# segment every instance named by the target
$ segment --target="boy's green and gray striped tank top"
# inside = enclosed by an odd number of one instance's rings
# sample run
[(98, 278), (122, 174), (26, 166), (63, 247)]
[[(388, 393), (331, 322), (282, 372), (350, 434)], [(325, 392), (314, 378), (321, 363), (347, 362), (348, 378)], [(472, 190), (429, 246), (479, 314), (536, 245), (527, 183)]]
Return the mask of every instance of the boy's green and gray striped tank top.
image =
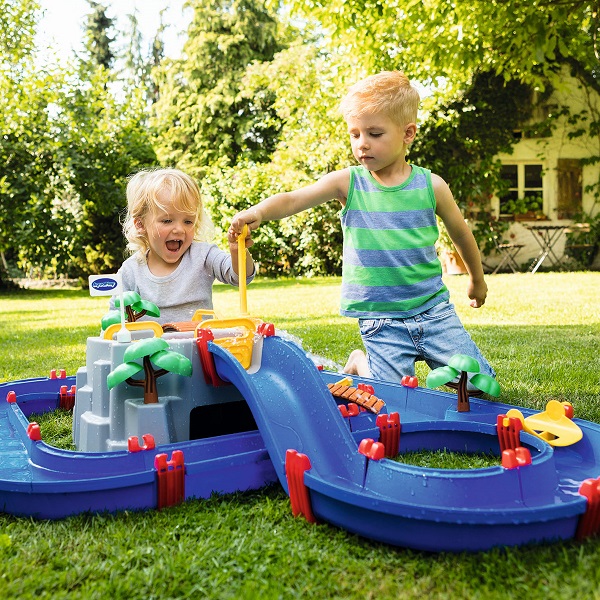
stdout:
[(386, 187), (378, 183), (367, 169), (361, 166), (350, 167), (351, 178), (346, 205), (340, 214), (344, 238), (341, 304), (341, 315), (360, 318), (406, 318), (416, 315), (449, 298), (449, 293), (442, 280), (442, 270), (434, 245), (439, 234), (435, 213), (436, 203), (429, 170), (412, 165), (409, 179), (398, 186)]

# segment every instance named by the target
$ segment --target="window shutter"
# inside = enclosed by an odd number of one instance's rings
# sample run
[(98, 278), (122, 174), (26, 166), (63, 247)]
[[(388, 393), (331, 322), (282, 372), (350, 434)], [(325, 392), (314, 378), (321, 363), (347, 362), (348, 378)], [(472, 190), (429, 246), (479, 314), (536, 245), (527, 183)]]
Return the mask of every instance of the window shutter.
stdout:
[(582, 213), (582, 168), (579, 159), (558, 159), (557, 164), (557, 178), (558, 188), (557, 205), (558, 219), (565, 219), (572, 218), (578, 213)]

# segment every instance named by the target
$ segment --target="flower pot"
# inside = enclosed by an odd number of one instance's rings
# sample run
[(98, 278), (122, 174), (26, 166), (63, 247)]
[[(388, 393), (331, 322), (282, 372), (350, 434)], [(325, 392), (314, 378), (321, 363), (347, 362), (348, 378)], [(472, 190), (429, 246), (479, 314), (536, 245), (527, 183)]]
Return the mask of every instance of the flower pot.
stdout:
[(466, 274), (468, 272), (462, 259), (457, 251), (443, 250), (440, 255), (440, 259), (442, 266), (443, 273), (450, 275)]

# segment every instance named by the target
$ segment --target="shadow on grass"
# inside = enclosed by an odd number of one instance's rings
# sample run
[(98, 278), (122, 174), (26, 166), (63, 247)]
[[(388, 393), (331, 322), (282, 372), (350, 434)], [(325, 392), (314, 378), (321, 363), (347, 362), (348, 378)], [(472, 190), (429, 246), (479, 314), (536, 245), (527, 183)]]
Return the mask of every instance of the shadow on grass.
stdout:
[(46, 289), (31, 289), (19, 288), (17, 289), (8, 291), (4, 290), (0, 291), (0, 300), (6, 299), (23, 298), (27, 298), (33, 300), (40, 300), (45, 299), (49, 300), (60, 299), (67, 299), (82, 298), (90, 296), (88, 289), (60, 289), (56, 288)]
[[(307, 287), (323, 286), (324, 284), (336, 286), (341, 286), (341, 277), (335, 276), (321, 276), (323, 277), (305, 278), (293, 278), (277, 279), (257, 278), (248, 286), (249, 291), (253, 289), (285, 289), (298, 286)], [(231, 286), (227, 286), (223, 284), (215, 284), (215, 291), (227, 291), (231, 290)]]

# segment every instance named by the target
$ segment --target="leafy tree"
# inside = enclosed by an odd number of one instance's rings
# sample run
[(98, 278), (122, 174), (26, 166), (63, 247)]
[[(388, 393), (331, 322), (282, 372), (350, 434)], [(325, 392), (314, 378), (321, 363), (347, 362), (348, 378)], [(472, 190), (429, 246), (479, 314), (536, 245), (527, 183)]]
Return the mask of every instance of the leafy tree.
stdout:
[(155, 108), (153, 123), (157, 138), (156, 149), (161, 162), (174, 165), (200, 176), (208, 165), (230, 166), (243, 159), (262, 161), (266, 160), (272, 147), (272, 138), (277, 134), (277, 125), (264, 118), (264, 104), (269, 105), (269, 98), (257, 109), (255, 99), (240, 96), (240, 83), (247, 67), (255, 61), (269, 61), (280, 48), (277, 20), (264, 8), (264, 2), (260, 0), (193, 0), (189, 3), (194, 12), (181, 60), (166, 60), (157, 74), (160, 96)]
[(125, 31), (126, 43), (123, 55), (123, 61), (122, 78), (127, 86), (143, 89), (148, 103), (152, 105), (158, 98), (158, 86), (152, 78), (152, 69), (157, 68), (160, 64), (164, 57), (164, 46), (163, 37), (166, 27), (163, 21), (164, 9), (159, 12), (160, 22), (158, 29), (146, 53), (143, 47), (141, 33), (139, 26), (137, 11), (127, 15), (129, 22), (129, 31)]
[[(127, 322), (135, 322), (147, 314), (154, 317), (160, 317), (160, 309), (153, 303), (147, 300), (142, 299), (138, 293), (133, 291), (127, 291), (123, 293), (123, 301), (126, 319)], [(120, 310), (112, 310), (103, 316), (101, 323), (102, 330), (106, 330), (111, 324), (121, 323)], [(120, 309), (120, 298), (115, 298), (115, 308)]]
[(469, 384), (468, 373), (475, 373), (470, 380), (471, 385), (488, 394), (497, 397), (500, 393), (500, 386), (493, 377), (479, 373), (480, 369), (479, 363), (474, 359), (468, 355), (456, 354), (450, 358), (448, 365), (437, 368), (433, 370), (427, 375), (426, 382), (427, 387), (432, 388), (444, 385), (459, 377), (457, 398), (458, 402), (457, 409), (458, 412), (466, 412), (470, 411), (468, 383)]
[(527, 122), (531, 117), (533, 110), (532, 89), (529, 85), (516, 81), (505, 82), (503, 78), (491, 72), (477, 72), (468, 89), (448, 100), (441, 98), (437, 104), (431, 107), (428, 117), (421, 125), (418, 136), (408, 151), (412, 162), (426, 166), (450, 183), (455, 198), (467, 217), (486, 207), (487, 201), (503, 184), (499, 173), (500, 164), (495, 158), (500, 152), (510, 153), (514, 143), (513, 130), (519, 128), (527, 129)]
[(141, 168), (154, 165), (156, 158), (146, 126), (146, 100), (144, 91), (134, 79), (114, 85), (115, 75), (110, 69), (115, 57), (110, 46), (115, 39), (110, 35), (113, 26), (112, 19), (106, 17), (106, 7), (92, 0), (88, 0), (92, 11), (88, 17), (85, 39), (87, 57), (80, 61), (79, 77), (71, 81), (64, 91), (55, 116), (59, 143), (58, 160), (63, 166), (64, 186), (72, 192), (78, 206), (76, 226), (71, 239), (71, 275), (84, 275), (117, 269), (124, 257), (125, 244), (120, 223), (120, 215), (125, 206), (125, 189), (128, 176)]
[(579, 0), (477, 0), (467, 3), (433, 0), (426, 2), (403, 0), (397, 2), (350, 0), (315, 0), (309, 3), (298, 0), (287, 1), (292, 16), (315, 20), (325, 32), (324, 43), (353, 58), (354, 71), (372, 72), (397, 67), (421, 82), (440, 83), (449, 90), (463, 89), (476, 71), (490, 71), (501, 75), (508, 81), (514, 79), (541, 86), (557, 77), (557, 68), (566, 56), (584, 62), (590, 67), (598, 32), (597, 10), (593, 3)]
[(20, 2), (0, 0), (0, 131), (0, 157), (3, 167), (0, 177), (0, 253), (2, 257), (0, 271), (7, 266), (6, 254), (14, 259), (28, 257), (47, 266), (60, 267), (68, 263), (68, 254), (63, 243), (64, 237), (55, 233), (72, 231), (73, 223), (69, 214), (54, 202), (54, 194), (60, 175), (60, 169), (55, 160), (56, 145), (51, 122), (51, 111), (60, 93), (63, 77), (56, 69), (44, 68), (34, 64), (34, 46), (35, 24), (39, 14), (38, 2), (26, 0)]
[(125, 244), (120, 223), (120, 215), (125, 206), (125, 189), (128, 176), (141, 168), (153, 165), (156, 160), (144, 122), (145, 101), (143, 90), (126, 91), (121, 99), (109, 85), (110, 75), (102, 67), (89, 74), (88, 80), (73, 83), (65, 91), (55, 116), (59, 144), (58, 157), (63, 167), (64, 184), (72, 193), (78, 206), (77, 225), (71, 240), (72, 276), (105, 272), (118, 268), (123, 260)]
[(40, 8), (38, 0), (0, 0), (0, 62), (2, 68), (13, 67), (32, 55), (34, 48), (34, 42), (36, 22)]
[[(279, 52), (271, 62), (255, 63), (247, 70), (239, 93), (247, 98), (268, 97), (279, 132), (269, 163), (264, 164), (251, 161), (240, 161), (233, 167), (210, 169), (202, 182), (203, 194), (216, 224), (225, 232), (233, 214), (256, 203), (271, 194), (309, 184), (331, 169), (347, 166), (351, 156), (345, 128), (337, 109), (341, 84), (336, 85), (338, 67), (314, 44), (293, 43), (288, 49)], [(341, 272), (341, 231), (338, 214), (339, 206), (333, 202), (284, 220), (266, 223), (253, 234), (255, 242), (252, 252), (264, 275), (328, 274)]]
[(150, 67), (148, 71), (149, 78), (148, 81), (148, 98), (151, 103), (157, 102), (160, 92), (158, 83), (152, 75), (152, 71), (158, 69), (164, 59), (164, 52), (165, 50), (163, 37), (166, 27), (163, 21), (163, 16), (166, 8), (160, 11), (160, 25), (152, 41), (150, 57)]
[[(146, 127), (146, 98), (137, 85), (121, 85), (118, 90), (111, 83), (113, 76), (107, 69), (112, 60), (109, 35), (110, 21), (100, 17), (105, 9), (96, 3), (89, 21), (104, 30), (88, 34), (89, 57), (75, 65), (43, 62), (34, 53), (35, 22), (39, 17), (37, 1), (0, 0), (0, 127), (3, 133), (0, 139), (0, 158), (4, 167), (0, 177), (0, 269), (7, 265), (7, 257), (18, 261), (22, 268), (73, 276), (110, 270), (119, 266), (123, 259), (124, 245), (119, 216), (125, 204), (125, 186), (127, 176), (142, 167), (156, 164), (156, 159)], [(101, 39), (105, 42), (92, 45), (91, 40)]]

